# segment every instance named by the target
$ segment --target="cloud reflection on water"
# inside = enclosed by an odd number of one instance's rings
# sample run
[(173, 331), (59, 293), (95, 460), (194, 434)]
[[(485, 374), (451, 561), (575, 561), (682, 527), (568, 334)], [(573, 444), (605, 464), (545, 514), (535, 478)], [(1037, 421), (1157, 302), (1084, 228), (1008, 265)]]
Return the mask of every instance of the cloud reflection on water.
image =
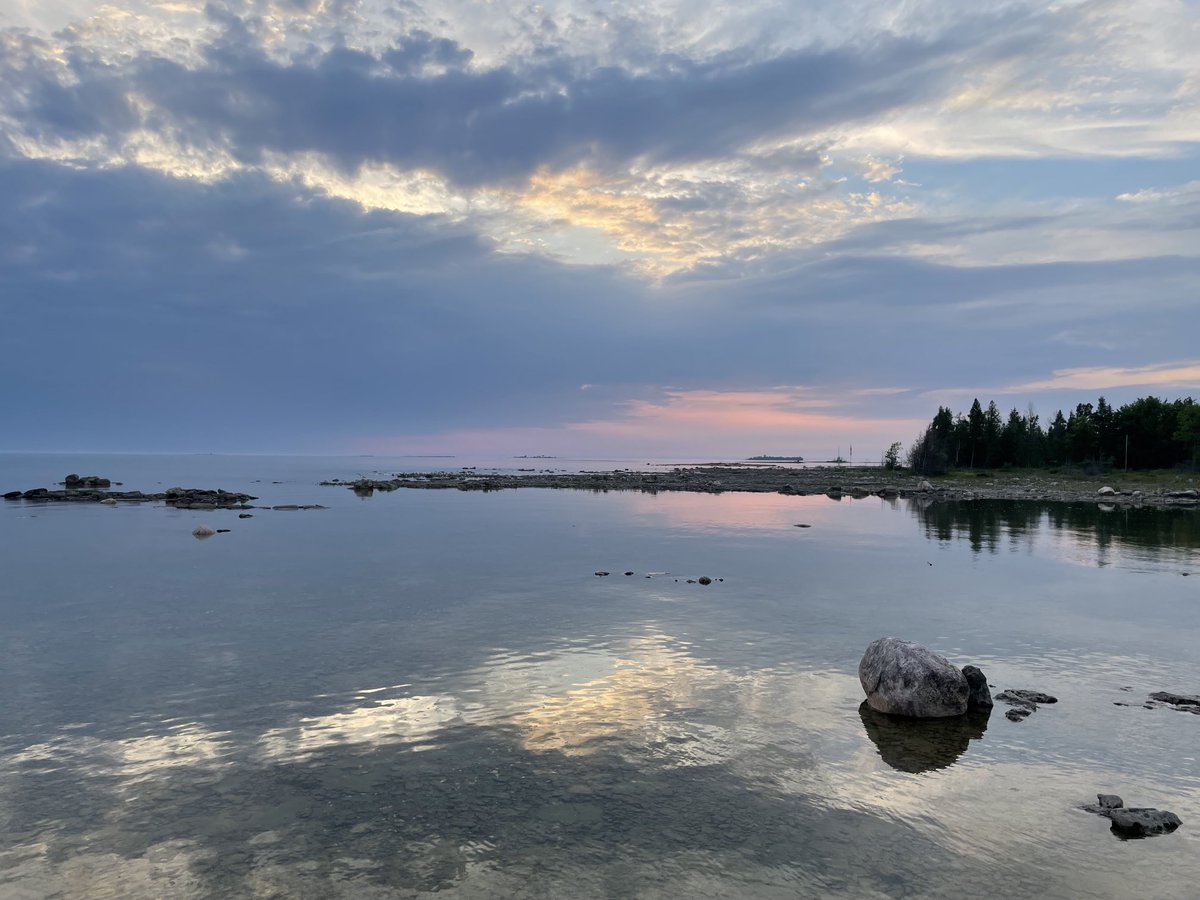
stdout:
[[(570, 647), (561, 653), (501, 654), (432, 694), (419, 685), (360, 689), (324, 715), (299, 716), (289, 725), (237, 735), (189, 725), (135, 739), (66, 738), (7, 757), (0, 772), (10, 849), (0, 856), (0, 887), (68, 898), (230, 896), (408, 897), (432, 890), (452, 897), (525, 896), (531, 889), (586, 898), (634, 893), (652, 897), (736, 893), (743, 896), (887, 896), (901, 885), (921, 884), (928, 897), (951, 897), (1001, 884), (1011, 896), (1072, 896), (1083, 887), (1102, 891), (1111, 873), (1055, 875), (1060, 851), (1092, 859), (1092, 818), (1073, 820), (1063, 796), (1082, 795), (1098, 781), (1095, 772), (1037, 759), (998, 763), (986, 751), (957, 766), (961, 751), (984, 734), (976, 725), (916, 744), (860, 717), (858, 681), (848, 673), (718, 666), (670, 635), (649, 628), (608, 653)], [(1050, 847), (1039, 824), (1031, 835), (975, 821), (985, 804), (1052, 824), (1059, 841)], [(1189, 815), (1197, 798), (1185, 797), (1178, 810)], [(1182, 896), (1171, 882), (1160, 896)]]

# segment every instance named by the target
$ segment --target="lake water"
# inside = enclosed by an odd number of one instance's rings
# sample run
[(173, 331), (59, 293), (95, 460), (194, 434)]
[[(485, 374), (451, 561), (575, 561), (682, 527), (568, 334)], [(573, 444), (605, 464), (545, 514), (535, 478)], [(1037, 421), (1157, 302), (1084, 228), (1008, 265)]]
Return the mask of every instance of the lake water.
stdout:
[[(0, 504), (0, 898), (459, 897), (1193, 897), (1200, 849), (1200, 716), (1140, 705), (1152, 691), (1200, 692), (1200, 513), (995, 503), (946, 504), (742, 494), (400, 491), (364, 499), (318, 480), (469, 462), (313, 458), (0, 456), (0, 490), (49, 486), (70, 471), (105, 475), (147, 492), (182, 485), (250, 491), (267, 503), (324, 503), (324, 511), (198, 512), (146, 506)], [(863, 713), (856, 668), (866, 644), (883, 635), (904, 636), (983, 669), (994, 687), (1043, 689), (1061, 700), (1014, 724), (999, 704), (988, 722), (911, 726)], [(1176, 812), (1185, 823), (1174, 835), (1119, 841), (1105, 820), (1078, 809), (1100, 791)], [(613, 468), (569, 461), (495, 462), (500, 467)], [(190, 535), (198, 523), (233, 530), (201, 542)]]

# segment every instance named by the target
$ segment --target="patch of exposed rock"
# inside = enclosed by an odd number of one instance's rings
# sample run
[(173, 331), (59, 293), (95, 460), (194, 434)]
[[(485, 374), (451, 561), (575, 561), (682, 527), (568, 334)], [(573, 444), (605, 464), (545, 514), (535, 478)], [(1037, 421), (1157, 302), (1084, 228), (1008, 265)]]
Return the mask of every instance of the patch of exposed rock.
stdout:
[(1181, 711), (1200, 714), (1200, 696), (1194, 695), (1185, 695), (1168, 692), (1156, 692), (1149, 695), (1151, 701), (1155, 701), (1155, 705), (1166, 705)]
[(1097, 804), (1087, 804), (1082, 809), (1110, 819), (1112, 823), (1112, 832), (1123, 838), (1141, 838), (1173, 832), (1182, 824), (1181, 819), (1173, 812), (1149, 808), (1126, 808), (1121, 797), (1114, 794), (1097, 794)]
[(160, 501), (177, 508), (206, 510), (215, 509), (246, 508), (245, 504), (258, 498), (247, 494), (232, 492), (219, 489), (206, 489), (173, 487), (163, 492), (145, 493), (141, 491), (116, 491), (103, 489), (111, 483), (109, 479), (89, 476), (68, 475), (64, 483), (67, 487), (61, 490), (42, 488), (8, 492), (3, 495), (4, 500), (40, 503), (62, 502), (77, 503), (104, 503), (111, 505), (108, 501), (139, 502)]
[(1020, 721), (1027, 717), (1038, 709), (1040, 704), (1049, 704), (1058, 703), (1057, 698), (1045, 693), (1037, 691), (1020, 689), (1008, 689), (996, 695), (996, 699), (1004, 702), (1012, 707), (1005, 714), (1007, 718), (1013, 721)]

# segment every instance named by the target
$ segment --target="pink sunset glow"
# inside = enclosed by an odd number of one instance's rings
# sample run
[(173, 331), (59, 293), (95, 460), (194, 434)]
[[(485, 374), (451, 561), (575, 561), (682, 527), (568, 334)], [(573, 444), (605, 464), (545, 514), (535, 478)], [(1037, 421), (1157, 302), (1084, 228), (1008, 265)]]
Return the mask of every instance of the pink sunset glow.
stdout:
[(894, 441), (907, 441), (924, 426), (920, 419), (854, 416), (855, 395), (838, 396), (801, 387), (782, 387), (758, 391), (664, 390), (658, 400), (634, 399), (617, 404), (613, 416), (566, 423), (556, 428), (508, 428), (448, 431), (438, 434), (376, 437), (356, 444), (355, 452), (382, 454), (446, 453), (467, 454), (497, 454), (550, 453), (561, 455), (693, 457), (713, 455), (737, 458), (757, 454), (801, 454), (812, 459), (831, 457), (841, 449), (844, 454), (854, 445), (856, 459), (874, 460)]

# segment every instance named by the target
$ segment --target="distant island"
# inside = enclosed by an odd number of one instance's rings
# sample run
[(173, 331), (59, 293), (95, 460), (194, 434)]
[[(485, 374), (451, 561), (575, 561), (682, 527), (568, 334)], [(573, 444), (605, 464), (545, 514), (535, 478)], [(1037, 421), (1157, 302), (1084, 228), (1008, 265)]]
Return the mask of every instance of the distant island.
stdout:
[(537, 455), (523, 455), (512, 457), (515, 459), (554, 459), (559, 458), (556, 456), (539, 454)]
[(797, 463), (805, 461), (802, 456), (786, 456), (764, 455), (749, 457), (749, 461), (782, 462), (788, 462)]

